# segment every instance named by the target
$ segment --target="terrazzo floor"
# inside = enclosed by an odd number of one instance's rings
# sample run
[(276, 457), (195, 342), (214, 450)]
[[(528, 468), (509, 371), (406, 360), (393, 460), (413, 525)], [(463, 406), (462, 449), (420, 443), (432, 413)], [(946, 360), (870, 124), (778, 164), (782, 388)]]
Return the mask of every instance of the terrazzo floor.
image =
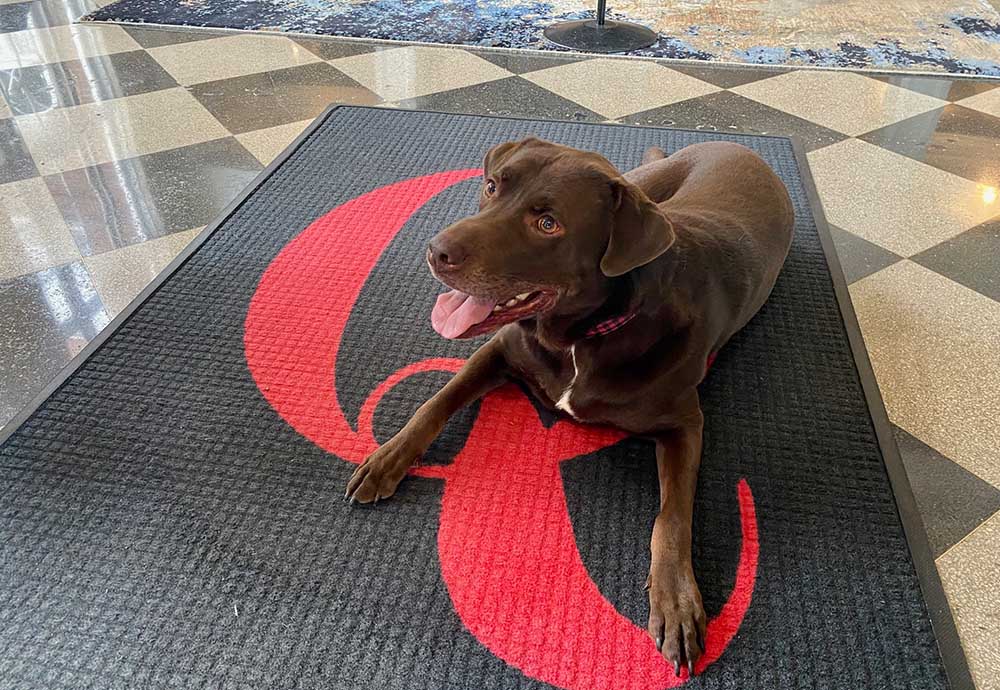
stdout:
[(92, 7), (83, 0), (0, 2), (0, 425), (11, 418), (171, 260), (212, 218), (330, 102), (717, 130), (795, 135), (804, 141), (878, 379), (979, 690), (1000, 689), (1000, 462), (1000, 199), (1000, 83), (940, 78), (758, 68), (720, 68), (700, 64), (407, 46), (331, 39), (72, 24), (71, 20)]

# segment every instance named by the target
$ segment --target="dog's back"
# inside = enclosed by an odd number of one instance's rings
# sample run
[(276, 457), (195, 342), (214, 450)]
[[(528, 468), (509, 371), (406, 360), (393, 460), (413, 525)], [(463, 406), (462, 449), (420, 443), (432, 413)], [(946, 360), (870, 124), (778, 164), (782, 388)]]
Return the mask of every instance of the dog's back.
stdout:
[(643, 190), (672, 220), (677, 236), (675, 251), (684, 257), (677, 265), (683, 273), (675, 284), (688, 285), (691, 300), (700, 306), (699, 312), (719, 325), (716, 341), (718, 348), (757, 312), (769, 295), (790, 247), (794, 218), (794, 211), (787, 189), (770, 167), (754, 152), (741, 145), (725, 142), (708, 142), (687, 147), (670, 156), (655, 148), (646, 152), (643, 165), (624, 175)]

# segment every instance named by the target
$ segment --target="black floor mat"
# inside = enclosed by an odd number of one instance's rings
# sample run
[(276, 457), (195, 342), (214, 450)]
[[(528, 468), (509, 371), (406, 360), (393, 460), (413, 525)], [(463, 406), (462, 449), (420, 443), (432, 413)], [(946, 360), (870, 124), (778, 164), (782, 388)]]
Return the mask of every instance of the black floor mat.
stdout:
[(720, 354), (702, 388), (707, 427), (695, 518), (695, 565), (710, 620), (707, 659), (692, 688), (919, 688), (972, 687), (897, 455), (886, 441), (887, 424), (865, 357), (855, 361), (849, 338), (861, 343), (849, 308), (842, 319), (843, 279), (824, 257), (825, 232), (801, 158), (787, 139), (341, 107), (330, 112), (134, 311), (122, 317), (2, 444), (0, 487), (0, 681), (9, 688), (566, 688), (570, 690), (671, 687), (679, 683), (644, 633), (649, 531), (658, 501), (652, 445), (552, 419), (510, 387), (453, 419), (418, 471), (393, 498), (374, 507), (350, 506), (341, 497), (354, 463), (392, 434), (477, 343), (444, 341), (430, 330), (429, 310), (439, 288), (424, 266), (423, 245), (437, 230), (474, 209), (482, 154), (494, 143), (530, 134), (601, 152), (623, 169), (636, 165), (650, 144), (670, 151), (706, 139), (728, 138), (756, 149), (789, 185), (798, 218), (792, 252), (768, 305)]

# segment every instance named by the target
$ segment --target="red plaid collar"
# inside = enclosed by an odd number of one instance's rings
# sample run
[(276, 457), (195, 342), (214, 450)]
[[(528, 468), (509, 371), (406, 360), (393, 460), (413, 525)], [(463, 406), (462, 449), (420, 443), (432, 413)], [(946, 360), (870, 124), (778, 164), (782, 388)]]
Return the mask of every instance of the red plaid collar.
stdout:
[[(635, 318), (637, 314), (634, 311), (626, 315), (622, 315), (600, 322), (588, 330), (585, 334), (585, 338), (589, 338), (609, 334), (621, 328)], [(708, 354), (705, 370), (706, 375), (716, 358), (718, 352), (712, 352)]]
[(598, 323), (585, 332), (585, 338), (607, 335), (621, 328), (635, 318), (637, 314), (634, 312), (617, 316)]
[[(619, 329), (628, 323), (636, 317), (636, 313), (633, 312), (626, 315), (622, 315), (600, 322), (591, 328), (585, 333), (585, 337), (588, 338), (609, 334)], [(708, 354), (705, 370), (706, 375), (716, 358), (718, 352), (712, 352)]]

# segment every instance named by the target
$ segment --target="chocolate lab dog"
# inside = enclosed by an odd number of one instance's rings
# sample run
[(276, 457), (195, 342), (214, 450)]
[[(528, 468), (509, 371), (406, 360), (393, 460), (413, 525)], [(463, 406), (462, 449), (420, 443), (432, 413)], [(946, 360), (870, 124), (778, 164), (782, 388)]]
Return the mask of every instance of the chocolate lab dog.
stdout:
[(690, 146), (668, 157), (658, 148), (648, 150), (641, 166), (622, 175), (602, 156), (532, 138), (498, 145), (487, 153), (478, 213), (443, 230), (430, 243), (426, 257), (433, 275), (453, 290), (438, 297), (432, 316), (432, 327), (445, 338), (466, 338), (494, 332), (450, 382), (420, 408), (402, 430), (361, 464), (348, 483), (347, 496), (363, 503), (388, 497), (455, 412), (512, 378), (522, 381), (544, 403), (584, 422), (605, 424), (655, 439), (661, 507), (652, 530), (648, 631), (677, 675), (685, 665), (691, 674), (704, 649), (706, 618), (691, 562), (692, 512), (702, 445), (703, 418), (697, 388), (713, 355), (754, 316), (769, 295), (792, 242), (793, 210), (786, 188), (772, 170), (748, 148), (718, 141)]

